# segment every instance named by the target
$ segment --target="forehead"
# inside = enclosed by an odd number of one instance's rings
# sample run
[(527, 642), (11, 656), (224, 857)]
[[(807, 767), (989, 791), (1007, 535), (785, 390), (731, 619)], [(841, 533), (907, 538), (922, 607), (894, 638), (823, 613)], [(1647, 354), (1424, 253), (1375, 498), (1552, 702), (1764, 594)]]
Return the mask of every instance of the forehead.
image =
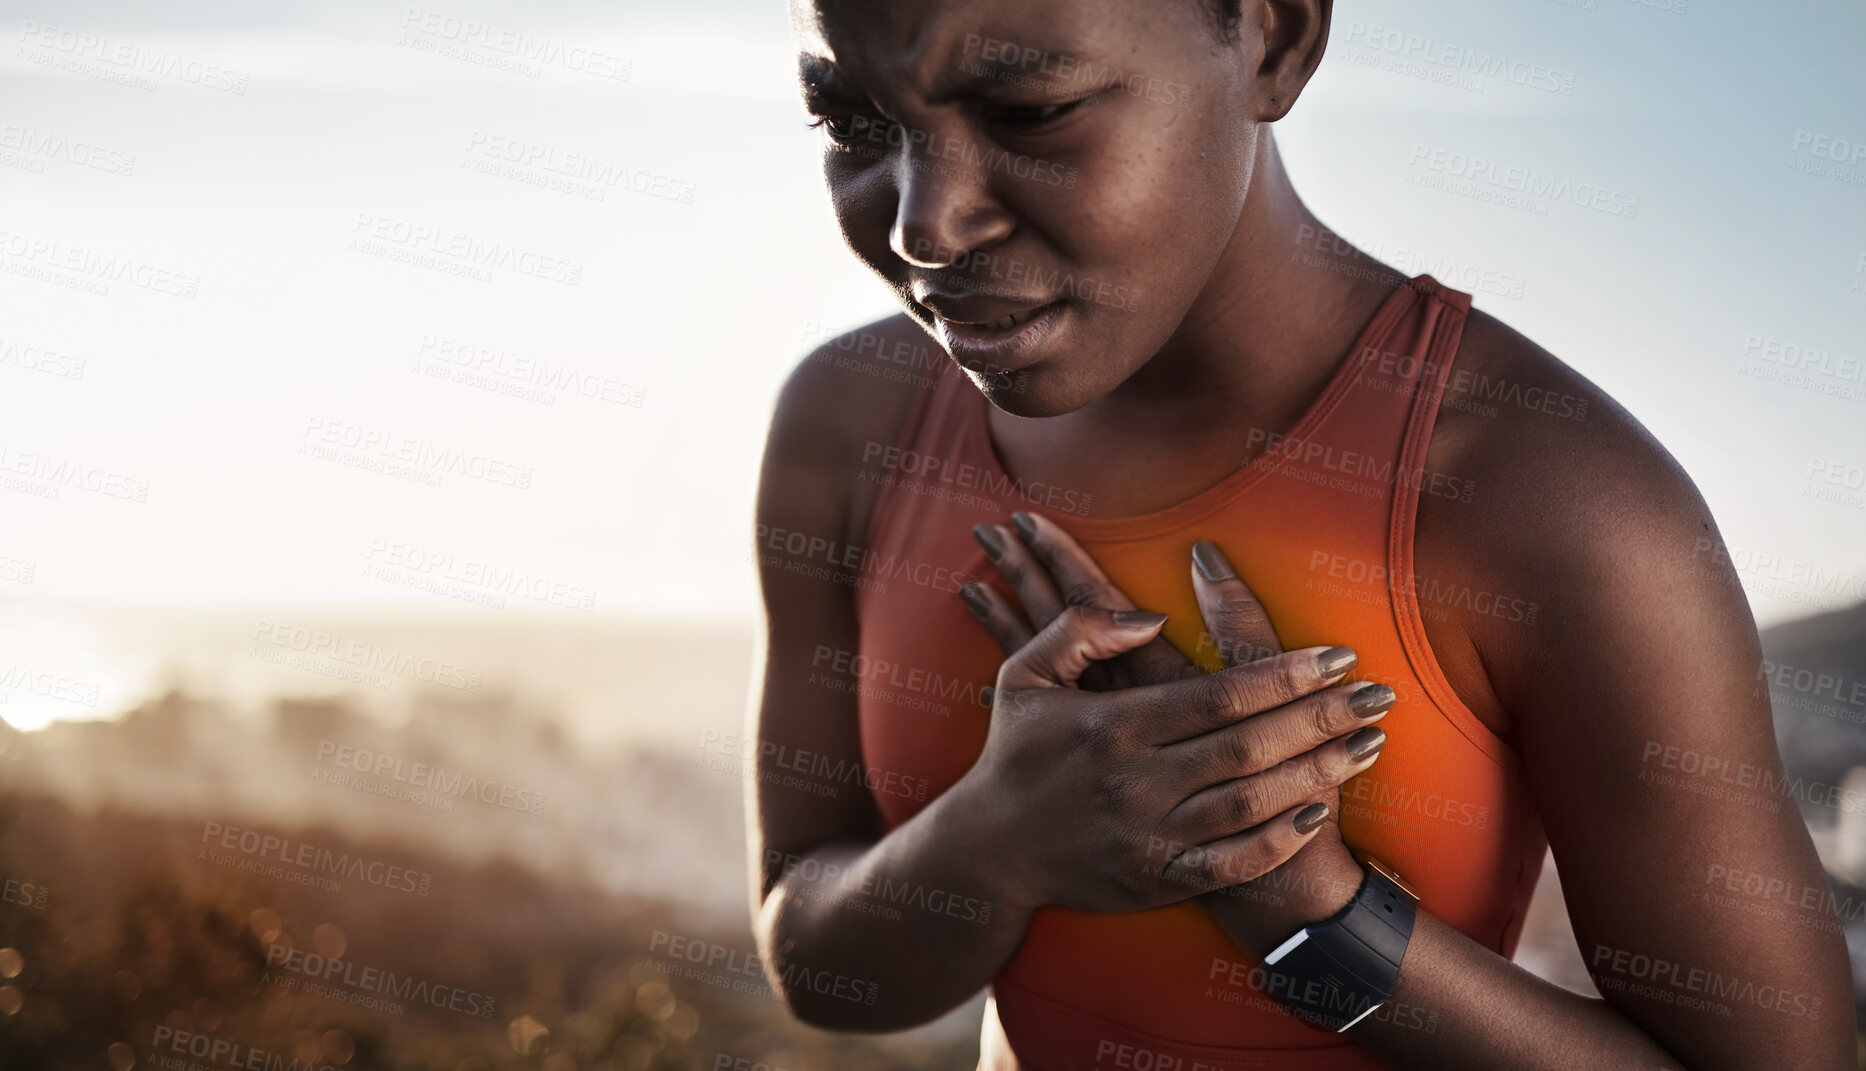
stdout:
[(1163, 0), (790, 0), (791, 20), (805, 76), (834, 73), (865, 84), (913, 85), (928, 90), (965, 68), (1065, 60), (1109, 59), (1143, 51), (1142, 43), (1159, 34), (1183, 29), (1180, 10), (1190, 5)]

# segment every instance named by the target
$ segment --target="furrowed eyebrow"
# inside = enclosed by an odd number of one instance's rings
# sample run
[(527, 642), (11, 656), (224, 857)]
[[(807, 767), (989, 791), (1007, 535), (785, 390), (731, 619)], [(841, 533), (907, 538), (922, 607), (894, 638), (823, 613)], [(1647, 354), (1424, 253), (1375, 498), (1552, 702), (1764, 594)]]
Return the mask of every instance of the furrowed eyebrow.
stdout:
[(964, 49), (941, 79), (942, 89), (933, 95), (937, 99), (968, 97), (983, 99), (1026, 96), (1032, 90), (1058, 92), (1093, 90), (1114, 68), (1085, 54), (1064, 49), (1019, 45), (991, 38), (968, 38)]

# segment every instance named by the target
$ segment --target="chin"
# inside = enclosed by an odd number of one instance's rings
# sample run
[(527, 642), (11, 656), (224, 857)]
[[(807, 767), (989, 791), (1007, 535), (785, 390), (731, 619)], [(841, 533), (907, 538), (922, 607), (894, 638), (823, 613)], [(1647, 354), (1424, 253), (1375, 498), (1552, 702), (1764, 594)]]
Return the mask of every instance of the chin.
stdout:
[(994, 375), (966, 371), (967, 376), (993, 406), (1013, 416), (1032, 418), (1060, 416), (1079, 409), (1100, 395), (1083, 392), (1078, 385), (1071, 385), (1057, 376), (1043, 374), (1044, 370), (1031, 369), (1018, 372)]

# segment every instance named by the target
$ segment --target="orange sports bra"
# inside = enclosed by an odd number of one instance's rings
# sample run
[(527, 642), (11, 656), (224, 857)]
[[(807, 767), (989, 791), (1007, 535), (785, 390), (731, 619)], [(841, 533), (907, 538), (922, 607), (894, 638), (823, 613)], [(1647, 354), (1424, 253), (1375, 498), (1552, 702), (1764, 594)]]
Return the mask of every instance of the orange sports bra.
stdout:
[[(994, 680), (1004, 655), (955, 594), (968, 576), (1010, 593), (969, 531), (980, 520), (1007, 523), (1013, 510), (1039, 511), (1072, 534), (1138, 606), (1169, 614), (1165, 638), (1208, 670), (1222, 666), (1196, 605), (1188, 571), (1191, 544), (1202, 537), (1217, 543), (1265, 606), (1286, 649), (1345, 643), (1360, 653), (1354, 678), (1386, 682), (1399, 698), (1383, 722), (1389, 740), (1378, 763), (1343, 787), (1340, 825), (1349, 847), (1389, 863), (1422, 894), (1422, 908), (1507, 958), (1515, 949), (1547, 844), (1517, 756), (1457, 698), (1427, 646), (1424, 618), (1484, 595), (1413, 574), (1413, 524), (1421, 494), (1468, 497), (1469, 485), (1424, 470), (1423, 459), (1471, 299), (1422, 274), (1389, 295), (1316, 402), (1285, 435), (1263, 434), (1268, 449), (1209, 489), (1164, 511), (1124, 518), (1088, 518), (1080, 496), (1066, 489), (1021, 484), (1006, 474), (988, 437), (985, 397), (949, 361), (911, 406), (897, 443), (865, 477), (883, 484), (869, 528), (866, 579), (857, 592), (860, 742), (869, 767), (930, 783), (924, 793), (874, 792), (889, 829), (909, 819), (973, 765), (985, 740), (990, 713), (977, 694)], [(1251, 983), (1256, 960), (1234, 944), (1200, 905), (1189, 903), (1121, 915), (1040, 908), (1014, 958), (993, 982), (983, 1035), (984, 1067), (1053, 1071), (1108, 1069), (1370, 1069), (1388, 1066), (1347, 1038), (1303, 1024)], [(1389, 1004), (1377, 1016), (1411, 1016), (1429, 1030), (1429, 1012)]]

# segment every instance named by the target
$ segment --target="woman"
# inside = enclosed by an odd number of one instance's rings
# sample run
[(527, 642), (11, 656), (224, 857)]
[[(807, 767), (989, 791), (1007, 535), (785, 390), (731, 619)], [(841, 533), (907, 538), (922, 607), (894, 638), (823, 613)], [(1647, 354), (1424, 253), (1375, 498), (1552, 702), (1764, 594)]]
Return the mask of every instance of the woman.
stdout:
[[(1315, 258), (1320, 224), (1290, 187), (1271, 134), (1322, 58), (1329, 2), (821, 0), (792, 6), (807, 104), (823, 131), (826, 176), (843, 235), (907, 310), (803, 361), (780, 395), (756, 507), (767, 626), (755, 823), (757, 937), (769, 971), (796, 1016), (830, 1029), (888, 1031), (930, 1021), (989, 986), (983, 1067), (1072, 1068), (1851, 1067), (1854, 1041), (1845, 947), (1811, 910), (1758, 904), (1729, 875), (1760, 875), (1789, 889), (1825, 889), (1815, 852), (1781, 784), (1753, 622), (1704, 505), (1685, 475), (1631, 417), (1572, 370), (1427, 276), (1410, 280), (1357, 254)], [(1553, 848), (1581, 951), (1605, 999), (1582, 999), (1510, 964), (1545, 849)], [(916, 361), (928, 333), (951, 360)]]

